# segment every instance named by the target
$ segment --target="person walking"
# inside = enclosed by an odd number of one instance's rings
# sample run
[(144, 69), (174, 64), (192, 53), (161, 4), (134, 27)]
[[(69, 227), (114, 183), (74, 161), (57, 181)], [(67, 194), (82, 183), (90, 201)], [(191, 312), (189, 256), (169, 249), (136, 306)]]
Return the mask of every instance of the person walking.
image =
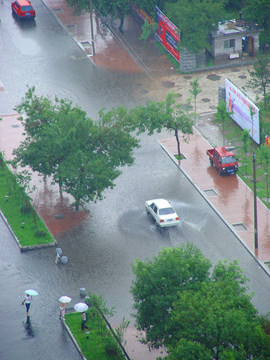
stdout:
[(65, 319), (65, 313), (66, 303), (61, 302), (60, 305), (60, 316), (64, 321)]
[(22, 303), (23, 306), (25, 303), (26, 309), (27, 317), (29, 317), (29, 311), (32, 299), (32, 296), (28, 294), (25, 294), (25, 298)]
[(82, 320), (81, 325), (81, 329), (83, 332), (85, 328), (88, 329), (89, 329), (89, 327), (85, 325), (87, 321), (86, 313), (84, 312), (82, 312), (81, 314)]

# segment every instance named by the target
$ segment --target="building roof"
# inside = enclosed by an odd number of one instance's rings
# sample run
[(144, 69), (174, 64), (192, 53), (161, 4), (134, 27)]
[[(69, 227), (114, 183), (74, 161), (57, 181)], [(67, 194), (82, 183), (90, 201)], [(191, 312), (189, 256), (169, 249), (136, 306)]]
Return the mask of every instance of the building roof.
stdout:
[(242, 20), (230, 20), (228, 21), (224, 21), (219, 23), (218, 25), (218, 29), (212, 33), (212, 36), (217, 37), (222, 37), (228, 35), (236, 34), (240, 34), (244, 35), (246, 33), (256, 33), (260, 31), (262, 31), (257, 24), (253, 24), (245, 22)]

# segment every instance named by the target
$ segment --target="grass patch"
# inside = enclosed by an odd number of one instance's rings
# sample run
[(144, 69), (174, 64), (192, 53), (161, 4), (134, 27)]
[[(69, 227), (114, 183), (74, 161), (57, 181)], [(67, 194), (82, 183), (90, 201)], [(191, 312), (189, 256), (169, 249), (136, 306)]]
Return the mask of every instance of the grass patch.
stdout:
[(173, 156), (178, 160), (184, 160), (185, 158), (185, 157), (182, 153), (180, 156), (177, 154)]
[[(90, 309), (86, 313), (88, 319), (86, 324), (90, 329), (90, 333), (88, 339), (86, 333), (87, 329), (83, 332), (81, 329), (81, 313), (71, 313), (65, 315), (66, 323), (69, 327), (80, 347), (85, 356), (89, 360), (108, 360), (115, 359), (124, 360), (125, 358), (119, 349), (117, 343), (100, 316)], [(117, 349), (117, 355), (111, 355), (106, 352), (105, 348)]]
[(33, 246), (51, 243), (55, 241), (43, 222), (40, 218), (31, 204), (29, 196), (25, 195), (24, 189), (17, 184), (15, 175), (12, 173), (2, 159), (0, 157), (0, 208), (17, 238), (22, 246)]

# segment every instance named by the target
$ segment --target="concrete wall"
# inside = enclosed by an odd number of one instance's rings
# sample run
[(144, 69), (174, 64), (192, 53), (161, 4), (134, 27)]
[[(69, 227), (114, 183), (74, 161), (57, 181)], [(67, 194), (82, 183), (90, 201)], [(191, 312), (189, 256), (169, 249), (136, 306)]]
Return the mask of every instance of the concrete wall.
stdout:
[(182, 73), (186, 73), (195, 72), (196, 70), (196, 54), (193, 52), (187, 49), (181, 49), (180, 52), (180, 59), (179, 68)]

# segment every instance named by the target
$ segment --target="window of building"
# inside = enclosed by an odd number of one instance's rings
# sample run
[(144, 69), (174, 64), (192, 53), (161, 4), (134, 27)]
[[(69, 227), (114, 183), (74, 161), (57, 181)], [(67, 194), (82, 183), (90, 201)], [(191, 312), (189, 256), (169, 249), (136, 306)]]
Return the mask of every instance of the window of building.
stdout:
[(224, 49), (234, 48), (235, 46), (235, 39), (227, 39), (229, 40), (224, 40)]

